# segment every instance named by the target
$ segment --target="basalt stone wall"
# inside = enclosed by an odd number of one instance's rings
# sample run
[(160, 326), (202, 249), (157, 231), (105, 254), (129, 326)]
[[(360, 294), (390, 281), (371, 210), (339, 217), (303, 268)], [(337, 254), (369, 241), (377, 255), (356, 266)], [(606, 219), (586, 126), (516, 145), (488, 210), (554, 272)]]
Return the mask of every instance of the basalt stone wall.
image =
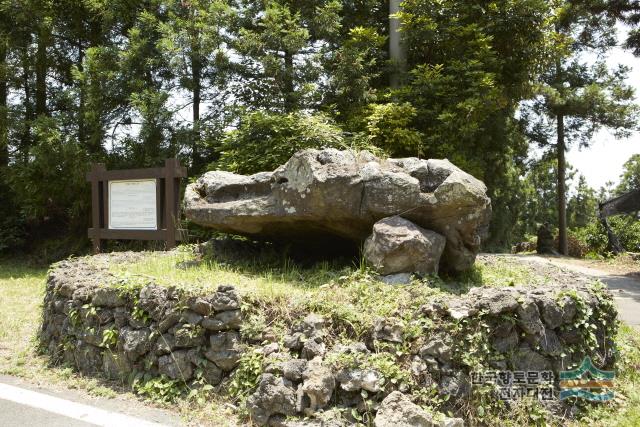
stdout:
[(118, 286), (118, 279), (108, 272), (109, 263), (130, 261), (137, 256), (129, 253), (110, 257), (106, 255), (60, 262), (50, 271), (47, 281), (42, 330), (40, 336), (41, 343), (55, 362), (66, 362), (86, 374), (101, 374), (112, 379), (125, 379), (133, 373), (146, 373), (186, 381), (192, 380), (197, 373), (209, 383), (215, 385), (236, 366), (242, 351), (239, 334), (242, 319), (239, 299), (233, 287), (222, 285), (209, 295), (193, 296), (174, 288), (162, 287), (151, 282), (143, 284), (145, 278), (132, 278), (139, 286)]
[[(140, 373), (189, 381), (207, 381), (223, 394), (225, 379), (242, 369), (242, 355), (258, 355), (263, 367), (255, 389), (250, 390), (246, 402), (252, 421), (259, 425), (291, 426), (290, 417), (312, 416), (321, 425), (349, 425), (355, 412), (370, 413), (377, 426), (398, 425), (399, 420), (413, 419), (421, 425), (463, 425), (462, 419), (435, 417), (415, 404), (420, 390), (434, 386), (440, 396), (448, 395), (452, 411), (473, 395), (470, 373), (479, 369), (526, 371), (559, 371), (576, 366), (587, 355), (601, 368), (610, 369), (614, 367), (616, 314), (609, 292), (592, 286), (475, 288), (462, 295), (441, 296), (411, 313), (397, 313), (377, 320), (366, 335), (354, 340), (337, 339), (348, 321), (326, 313), (308, 313), (287, 323), (287, 331), (279, 335), (267, 327), (258, 337), (246, 338), (239, 332), (245, 320), (240, 309), (242, 298), (231, 285), (220, 285), (215, 292), (199, 296), (159, 285), (144, 277), (121, 279), (108, 273), (109, 263), (130, 261), (141, 255), (128, 254), (98, 256), (61, 262), (52, 269), (48, 277), (40, 342), (55, 363), (67, 363), (83, 373), (124, 380)], [(341, 415), (328, 420), (329, 413)]]

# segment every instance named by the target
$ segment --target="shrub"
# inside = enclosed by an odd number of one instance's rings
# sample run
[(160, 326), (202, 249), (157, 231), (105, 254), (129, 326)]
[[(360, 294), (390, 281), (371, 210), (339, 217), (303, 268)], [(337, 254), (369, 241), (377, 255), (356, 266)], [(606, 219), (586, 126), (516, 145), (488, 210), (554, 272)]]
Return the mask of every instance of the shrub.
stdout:
[[(609, 218), (609, 223), (614, 233), (619, 239), (625, 250), (635, 252), (640, 251), (640, 222), (633, 216), (621, 215)], [(602, 225), (598, 220), (594, 220), (586, 226), (572, 231), (572, 235), (585, 244), (589, 252), (601, 255), (609, 255), (608, 239), (606, 231)]]
[(423, 135), (411, 127), (411, 124), (416, 115), (416, 110), (409, 102), (402, 103), (370, 104), (370, 113), (367, 118), (367, 137), (370, 143), (385, 150), (385, 151), (394, 156), (401, 155), (412, 155), (421, 154), (421, 143), (423, 139)]
[(220, 159), (212, 166), (216, 168), (246, 174), (273, 170), (285, 162), (297, 151), (308, 148), (319, 148), (330, 147), (343, 149), (347, 147), (342, 131), (330, 118), (322, 114), (315, 114), (311, 115), (299, 112), (287, 114), (279, 114), (257, 111), (244, 116), (238, 129), (229, 132), (222, 142)]
[[(579, 238), (573, 230), (569, 230), (567, 237), (568, 249), (568, 255), (574, 257), (583, 258), (589, 251), (588, 245)], [(556, 237), (556, 244), (558, 244), (558, 240)]]

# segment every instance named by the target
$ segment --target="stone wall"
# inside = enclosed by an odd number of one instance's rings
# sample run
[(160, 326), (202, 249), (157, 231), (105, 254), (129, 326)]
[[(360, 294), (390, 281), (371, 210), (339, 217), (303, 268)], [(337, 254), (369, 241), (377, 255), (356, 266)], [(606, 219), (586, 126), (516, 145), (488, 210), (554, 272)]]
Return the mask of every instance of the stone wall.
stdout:
[(219, 393), (229, 392), (226, 385), (246, 354), (258, 354), (262, 367), (256, 388), (248, 391), (246, 404), (252, 420), (259, 425), (297, 425), (285, 417), (313, 415), (327, 425), (347, 425), (354, 410), (375, 416), (375, 426), (397, 425), (405, 417), (415, 417), (424, 425), (462, 425), (462, 419), (439, 419), (416, 405), (417, 391), (434, 385), (437, 395), (450, 397), (450, 407), (455, 410), (473, 394), (469, 373), (477, 369), (553, 371), (557, 375), (560, 370), (576, 366), (588, 354), (599, 367), (612, 368), (614, 361), (615, 310), (609, 293), (595, 286), (474, 288), (465, 294), (437, 298), (408, 317), (406, 313), (378, 319), (366, 336), (351, 342), (336, 339), (338, 329), (344, 329), (347, 320), (314, 313), (288, 321), (287, 332), (280, 336), (267, 329), (257, 337), (247, 338), (240, 331), (243, 324), (242, 296), (232, 286), (221, 284), (214, 293), (198, 295), (174, 288), (160, 286), (143, 277), (119, 278), (108, 272), (109, 263), (130, 261), (140, 255), (130, 254), (106, 255), (64, 261), (53, 267), (48, 276), (40, 342), (54, 363), (65, 363), (86, 374), (127, 381), (139, 374), (214, 385)]
[(125, 286), (112, 286), (117, 279), (108, 272), (108, 262), (126, 262), (136, 255), (128, 254), (122, 257), (97, 256), (90, 263), (79, 259), (61, 262), (49, 273), (45, 298), (41, 342), (55, 362), (66, 362), (86, 374), (101, 374), (111, 379), (127, 379), (131, 374), (142, 372), (154, 375), (164, 375), (171, 379), (189, 381), (195, 378), (196, 373), (215, 386), (235, 367), (242, 351), (239, 335), (241, 323), (240, 300), (233, 287), (222, 285), (211, 295), (191, 296), (178, 290), (149, 283), (129, 289)]

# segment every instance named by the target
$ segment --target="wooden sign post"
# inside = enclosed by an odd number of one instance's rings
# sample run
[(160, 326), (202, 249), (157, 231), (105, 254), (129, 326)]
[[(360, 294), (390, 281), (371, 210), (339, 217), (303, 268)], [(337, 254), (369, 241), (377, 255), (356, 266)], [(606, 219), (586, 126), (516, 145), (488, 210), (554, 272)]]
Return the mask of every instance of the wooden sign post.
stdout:
[(88, 235), (92, 241), (95, 254), (102, 251), (102, 240), (111, 239), (144, 240), (165, 240), (167, 249), (175, 247), (176, 240), (180, 240), (180, 233), (176, 226), (179, 216), (179, 199), (180, 179), (187, 177), (186, 168), (181, 166), (176, 158), (165, 160), (165, 166), (161, 168), (153, 168), (107, 171), (104, 164), (93, 164), (91, 170), (86, 176), (87, 181), (91, 182), (92, 194), (92, 228), (88, 229)]

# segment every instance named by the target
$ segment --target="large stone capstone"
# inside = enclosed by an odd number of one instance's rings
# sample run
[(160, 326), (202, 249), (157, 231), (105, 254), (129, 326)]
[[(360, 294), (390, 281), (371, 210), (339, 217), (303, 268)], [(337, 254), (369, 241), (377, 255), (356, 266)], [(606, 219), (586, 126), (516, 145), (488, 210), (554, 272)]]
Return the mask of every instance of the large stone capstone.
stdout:
[(272, 172), (263, 172), (248, 176), (221, 171), (208, 172), (187, 187), (184, 198), (186, 217), (197, 224), (221, 231), (276, 240), (323, 240), (330, 236), (345, 239), (360, 244), (371, 234), (373, 225), (382, 218), (399, 215), (426, 229), (435, 231), (446, 238), (446, 245), (440, 263), (441, 268), (454, 272), (466, 270), (471, 267), (487, 230), (491, 212), (491, 205), (483, 183), (446, 160), (409, 158), (397, 159), (381, 159), (365, 151), (357, 152), (332, 149), (308, 149), (296, 153), (283, 165)]

